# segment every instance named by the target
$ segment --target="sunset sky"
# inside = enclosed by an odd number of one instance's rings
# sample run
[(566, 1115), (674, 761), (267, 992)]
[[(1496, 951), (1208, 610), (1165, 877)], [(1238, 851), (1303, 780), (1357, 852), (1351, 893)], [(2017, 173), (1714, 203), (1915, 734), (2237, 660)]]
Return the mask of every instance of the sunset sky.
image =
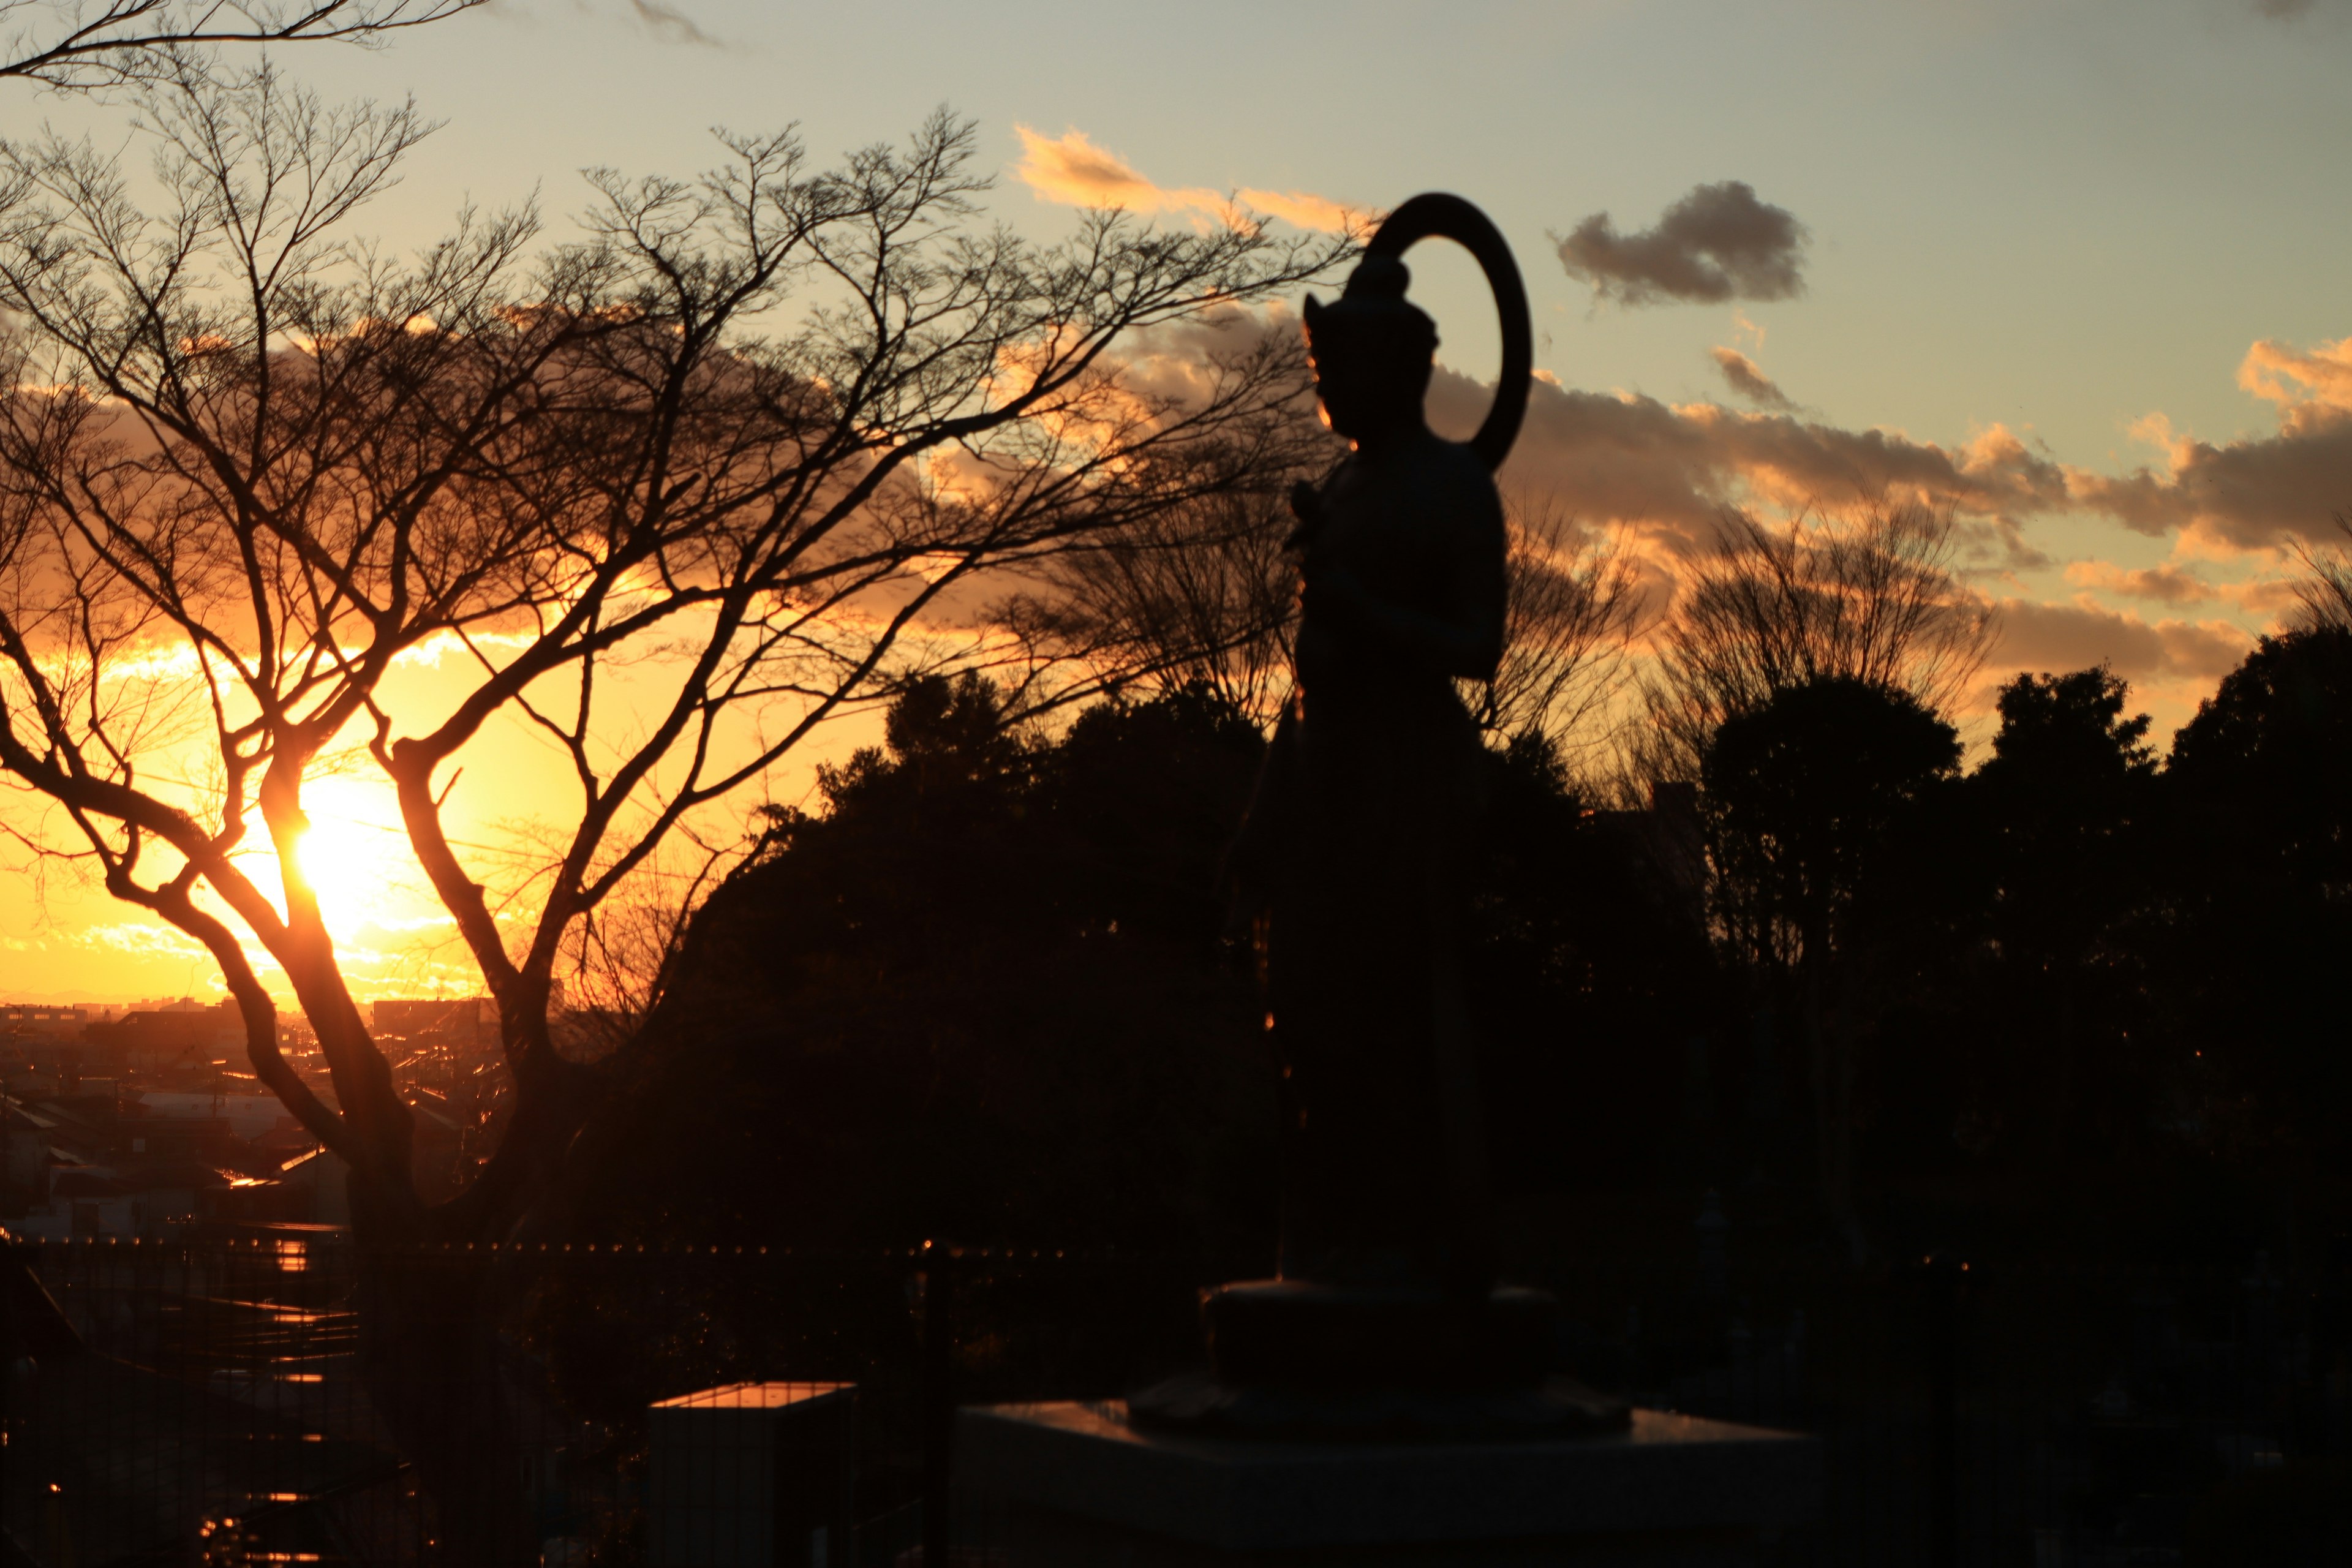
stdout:
[[(762, 132), (796, 120), (816, 156), (904, 134), (940, 102), (976, 120), (1001, 220), (1045, 238), (1097, 199), (1207, 223), (1231, 193), (1277, 220), (1310, 224), (1444, 187), (1483, 205), (1515, 247), (1535, 303), (1540, 387), (1507, 482), (1597, 526), (1622, 525), (1661, 560), (1702, 544), (1722, 503), (1843, 505), (1870, 489), (1915, 487), (1957, 506), (1969, 535), (1972, 585), (2000, 605), (2004, 633), (1986, 677), (2112, 660), (2167, 738), (2280, 611), (2284, 548), (2352, 505), (2351, 0), (1922, 0), (1633, 3), (1097, 5), (503, 0), (377, 50), (288, 49), (279, 64), (331, 96), (403, 96), (445, 124), (361, 226), (402, 248), (433, 238), (466, 200), (493, 206), (539, 194), (558, 238), (585, 203), (582, 166), (685, 174), (713, 163), (712, 125)], [(64, 999), (213, 993), (212, 967), (121, 918), (100, 894), (52, 886), (45, 906), (14, 878), (0, 902), (0, 995)], [(1495, 371), (1491, 307), (1467, 258), (1417, 249), (1415, 297), (1439, 320), (1444, 365), (1476, 382)], [(119, 141), (121, 112), (0, 82), (0, 132), (19, 137), (45, 121)], [(432, 912), (373, 873), (349, 929), (391, 945)], [(392, 817), (355, 788), (335, 828), (351, 864), (367, 864)], [(1445, 410), (1475, 420), (1476, 392), (1458, 376), (1438, 387)], [(381, 971), (395, 990), (423, 973), (414, 958)], [(796, 799), (807, 763), (773, 791)]]

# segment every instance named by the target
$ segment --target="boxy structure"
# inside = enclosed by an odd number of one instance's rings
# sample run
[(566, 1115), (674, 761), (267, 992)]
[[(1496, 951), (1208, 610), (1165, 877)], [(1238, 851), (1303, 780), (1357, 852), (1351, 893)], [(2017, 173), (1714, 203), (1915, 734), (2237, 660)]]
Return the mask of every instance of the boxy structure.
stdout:
[(649, 1462), (646, 1494), (649, 1563), (655, 1568), (839, 1568), (847, 1562), (853, 1464), (854, 1384), (744, 1383), (707, 1389), (657, 1403), (648, 1409)]

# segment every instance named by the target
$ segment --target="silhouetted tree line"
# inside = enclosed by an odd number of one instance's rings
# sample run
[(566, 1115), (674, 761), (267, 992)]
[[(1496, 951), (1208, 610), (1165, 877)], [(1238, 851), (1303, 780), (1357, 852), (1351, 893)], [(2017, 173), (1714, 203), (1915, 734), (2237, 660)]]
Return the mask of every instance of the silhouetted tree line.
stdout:
[[(1811, 1079), (1818, 1183), (1832, 1215), (1859, 1244), (1867, 1173), (2014, 1179), (2039, 1203), (2064, 1202), (2082, 1186), (2160, 1188), (2209, 1176), (2326, 1194), (2352, 1170), (2340, 1110), (2352, 1080), (2343, 1022), (2344, 958), (2351, 934), (2352, 630), (2337, 624), (2264, 638), (2158, 761), (2124, 682), (2105, 668), (2021, 676), (2002, 689), (1990, 756), (1965, 775), (1953, 727), (1902, 692), (1838, 678), (1796, 686), (1718, 730), (1706, 757), (1706, 804), (1726, 976), (1782, 1047), (1772, 1061), (1792, 1080)], [(1797, 928), (1794, 956), (1771, 946), (1772, 924)]]
[[(887, 713), (887, 743), (820, 773), (818, 809), (773, 813), (761, 850), (698, 915), (636, 1091), (618, 1098), (582, 1208), (656, 1230), (824, 1246), (944, 1235), (972, 1242), (1149, 1245), (1261, 1251), (1272, 1239), (1273, 1078), (1247, 942), (1229, 929), (1219, 864), (1254, 784), (1264, 742), (1258, 727), (1203, 687), (1092, 706), (1050, 741), (1006, 729), (997, 689), (970, 677), (916, 682)], [(1639, 1037), (1658, 1014), (1696, 1017), (1685, 978), (1708, 972), (1696, 906), (1654, 869), (1640, 835), (1585, 812), (1546, 742), (1531, 736), (1493, 753), (1489, 848), (1482, 868), (1475, 972), (1505, 1125), (1503, 1159), (1534, 1180), (1641, 1158), (1645, 1135), (1623, 1109), (1673, 1097), (1673, 1068), (1643, 1051), (1572, 1049), (1575, 1040)]]
[[(1496, 1161), (1505, 1186), (1564, 1188), (1761, 1174), (1811, 1190), (1858, 1252), (1888, 1185), (1921, 1176), (2022, 1183), (2032, 1192), (2205, 1171), (2332, 1186), (2347, 1174), (2342, 973), (2352, 926), (2352, 627), (2326, 619), (2263, 641), (2158, 760), (2124, 681), (2105, 668), (2021, 676), (2001, 689), (1990, 752), (1970, 772), (1945, 708), (1977, 630), (1925, 617), (1864, 660), (1885, 626), (1822, 630), (1747, 690), (1653, 689), (1688, 716), (1686, 766), (1654, 771), (1646, 805), (1612, 811), (1533, 730), (1493, 746), (1470, 958)], [(1013, 721), (998, 687), (974, 677), (915, 682), (889, 710), (886, 743), (821, 773), (815, 809), (774, 811), (758, 852), (698, 913), (634, 1092), (591, 1134), (582, 1207), (649, 1227), (820, 1246), (946, 1235), (975, 1242), (1176, 1246), (1251, 1253), (1270, 1238), (1271, 1079), (1248, 953), (1218, 894), (1220, 857), (1246, 802), (1263, 743), (1254, 718), (1203, 683), (1097, 703), (1052, 737)], [(1880, 516), (1870, 573), (1933, 574), (1948, 526)], [(1852, 574), (1749, 535), (1724, 572)], [(1731, 664), (1739, 611), (1711, 633), (1717, 677)], [(1901, 637), (1932, 645), (1927, 679)]]

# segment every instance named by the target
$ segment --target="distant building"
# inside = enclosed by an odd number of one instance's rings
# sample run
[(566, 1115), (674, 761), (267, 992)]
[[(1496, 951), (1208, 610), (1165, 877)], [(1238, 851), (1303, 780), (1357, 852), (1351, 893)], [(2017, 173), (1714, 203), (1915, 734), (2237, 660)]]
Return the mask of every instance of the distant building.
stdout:
[(147, 1089), (137, 1096), (149, 1119), (217, 1120), (225, 1123), (236, 1139), (249, 1142), (268, 1133), (295, 1125), (294, 1120), (273, 1094), (177, 1093)]
[(398, 1037), (414, 1042), (428, 1039), (456, 1045), (470, 1046), (490, 1043), (497, 1037), (498, 1022), (494, 1005), (488, 998), (377, 1000), (372, 1006), (372, 1028), (378, 1037)]
[(285, 1174), (317, 1145), (273, 1097), (257, 1092), (228, 1092), (216, 1074), (213, 1089), (197, 1092), (144, 1088), (100, 1077), (85, 1077), (74, 1091), (29, 1104), (15, 1097), (0, 1098), (0, 1226), (14, 1235), (36, 1237), (184, 1237), (247, 1220), (312, 1222), (323, 1206), (331, 1224), (343, 1210), (340, 1186), (322, 1199), (317, 1172), (293, 1181)]
[(63, 1006), (0, 1005), (0, 1034), (68, 1037), (80, 1035), (87, 1026), (100, 1016), (96, 1010), (79, 1005)]
[(206, 1007), (184, 999), (182, 1004), (132, 1009), (115, 1020), (91, 1022), (83, 1036), (94, 1049), (122, 1069), (134, 1073), (153, 1072), (182, 1067), (210, 1067), (244, 1045), (245, 1021), (232, 999)]
[(232, 1188), (250, 1181), (182, 1152), (164, 1155), (103, 1163), (53, 1161), (48, 1171), (47, 1191), (5, 1222), (9, 1233), (27, 1238), (61, 1239), (81, 1237), (185, 1237), (194, 1226), (220, 1216)]
[(58, 1131), (58, 1119), (13, 1097), (0, 1097), (0, 1202), (47, 1201), (53, 1142)]

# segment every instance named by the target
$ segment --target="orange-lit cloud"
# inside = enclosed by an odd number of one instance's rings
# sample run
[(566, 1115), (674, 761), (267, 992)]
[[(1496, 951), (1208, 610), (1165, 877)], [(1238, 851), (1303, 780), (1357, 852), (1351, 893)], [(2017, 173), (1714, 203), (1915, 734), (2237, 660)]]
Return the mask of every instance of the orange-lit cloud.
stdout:
[[(2063, 511), (2073, 506), (2066, 469), (2005, 427), (1994, 426), (1962, 446), (1948, 447), (1883, 428), (1856, 430), (1783, 413), (1745, 413), (1709, 403), (1670, 405), (1642, 395), (1593, 392), (1541, 383), (1533, 387), (1522, 436), (1500, 478), (1507, 489), (1541, 497), (1591, 522), (1636, 524), (1680, 552), (1711, 547), (1725, 506), (1839, 507), (1862, 500), (1927, 501), (1988, 521)], [(1442, 428), (1461, 433), (1475, 427), (1490, 397), (1488, 388), (1441, 366), (1432, 384), (1432, 418)]]
[(2127, 597), (2172, 605), (2191, 605), (2208, 602), (2217, 596), (2214, 587), (2170, 563), (2145, 569), (2127, 570), (2105, 562), (2085, 561), (2068, 564), (2063, 576), (2069, 584)]
[(2211, 680), (2234, 668), (2252, 645), (2253, 637), (2228, 621), (2168, 619), (2150, 623), (2135, 614), (2108, 609), (2088, 602), (2042, 603), (2020, 596), (1997, 601), (1999, 637), (1988, 664), (2002, 669), (2066, 670), (2105, 662), (2126, 678), (2158, 680), (2186, 679)]
[(2274, 340), (2260, 340), (2251, 347), (2237, 374), (2241, 387), (2289, 411), (2290, 418), (2295, 411), (2315, 405), (2339, 414), (2352, 413), (2352, 337), (2302, 353)]
[[(1747, 353), (1719, 345), (1710, 354), (1730, 388), (1760, 406), (1755, 411), (1538, 384), (1504, 481), (1597, 521), (1637, 523), (1685, 549), (1705, 546), (1725, 505), (1801, 508), (1880, 499), (1942, 505), (1981, 523), (2002, 543), (2001, 567), (2016, 572), (2051, 563), (2023, 543), (2022, 519), (2105, 517), (2146, 535), (2173, 535), (2181, 559), (2255, 561), (2266, 575), (2212, 584), (2176, 564), (2129, 572), (2100, 563), (2079, 563), (2071, 582), (2111, 595), (2173, 605), (2215, 602), (2264, 616), (2285, 608), (2290, 594), (2273, 576), (2289, 541), (2330, 536), (2336, 514), (2352, 510), (2352, 337), (2303, 351), (2268, 340), (2252, 345), (2238, 373), (2242, 386), (2278, 408), (2278, 433), (2215, 445), (2179, 435), (2161, 414), (2142, 418), (2132, 430), (2168, 451), (2166, 468), (2111, 476), (2063, 463), (2026, 436), (1997, 423), (1957, 445), (1923, 441), (1889, 427), (1851, 428), (1802, 414)], [(1432, 386), (1433, 420), (1457, 437), (1476, 426), (1490, 391), (1442, 366)]]
[(1364, 215), (1341, 204), (1305, 191), (1278, 192), (1253, 187), (1242, 187), (1236, 194), (1243, 205), (1302, 228), (1338, 233), (1360, 221)]
[(1192, 212), (1220, 219), (1229, 219), (1238, 209), (1279, 219), (1300, 228), (1342, 232), (1362, 216), (1344, 205), (1306, 191), (1279, 192), (1245, 186), (1229, 194), (1203, 187), (1164, 188), (1074, 127), (1059, 137), (1047, 137), (1027, 126), (1015, 125), (1024, 152), (1013, 173), (1041, 199), (1082, 207), (1118, 207), (1139, 214)]
[(2248, 614), (2273, 617), (2294, 608), (2300, 602), (2293, 581), (2276, 576), (2213, 584), (2170, 562), (2147, 568), (2126, 569), (2105, 561), (2079, 561), (2067, 565), (2063, 575), (2069, 584), (2114, 596), (2181, 606), (2211, 603), (2231, 605)]
[(2184, 531), (2204, 547), (2232, 552), (2275, 547), (2290, 536), (2315, 539), (2329, 530), (2334, 514), (2352, 507), (2352, 337), (2303, 352), (2268, 339), (2252, 344), (2238, 370), (2239, 385), (2278, 407), (2277, 434), (2213, 444), (2177, 433), (2162, 416), (2151, 416), (2134, 426), (2134, 434), (2167, 448), (2163, 473), (2143, 468), (2120, 479), (2080, 473), (2074, 487), (2086, 510), (2103, 512), (2146, 534)]

